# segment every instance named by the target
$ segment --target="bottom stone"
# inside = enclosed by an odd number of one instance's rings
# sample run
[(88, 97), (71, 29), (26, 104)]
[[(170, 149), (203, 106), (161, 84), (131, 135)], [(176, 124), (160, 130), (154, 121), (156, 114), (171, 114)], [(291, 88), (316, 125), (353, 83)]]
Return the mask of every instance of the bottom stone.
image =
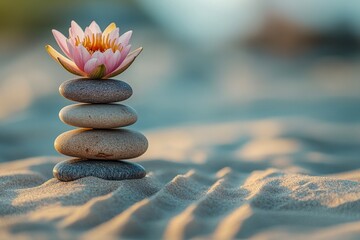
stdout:
[(107, 180), (116, 180), (135, 179), (139, 179), (145, 177), (146, 173), (145, 169), (141, 165), (134, 163), (124, 161), (110, 160), (103, 161), (101, 160), (74, 159), (69, 159), (61, 162), (55, 165), (53, 169), (53, 176), (62, 181), (71, 181), (85, 177), (91, 176), (96, 177)]

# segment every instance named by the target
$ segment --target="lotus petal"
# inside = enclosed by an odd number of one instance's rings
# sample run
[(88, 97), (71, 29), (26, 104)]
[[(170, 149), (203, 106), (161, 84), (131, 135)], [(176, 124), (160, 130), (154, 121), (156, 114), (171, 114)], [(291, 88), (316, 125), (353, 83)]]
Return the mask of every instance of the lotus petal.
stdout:
[(59, 63), (67, 70), (72, 73), (76, 75), (83, 76), (87, 75), (77, 67), (74, 62), (71, 61), (62, 55), (49, 45), (48, 45), (44, 47), (46, 48), (46, 50), (53, 59)]
[(92, 32), (92, 33), (96, 34), (98, 33), (102, 33), (100, 28), (98, 24), (94, 21), (93, 20), (89, 26), (89, 28)]
[(81, 39), (79, 40), (83, 40), (84, 36), (84, 32), (80, 26), (74, 21), (71, 21), (71, 33), (70, 37), (75, 37), (77, 36)]
[(122, 44), (124, 46), (128, 45), (129, 42), (132, 35), (132, 31), (131, 30), (121, 35), (118, 40), (118, 43)]
[(103, 31), (103, 36), (105, 36), (109, 34), (115, 29), (116, 29), (116, 24), (114, 23), (110, 23), (112, 24), (109, 24), (107, 28)]
[(71, 58), (70, 55), (69, 50), (67, 44), (67, 39), (63, 34), (58, 31), (54, 29), (53, 28), (52, 32), (57, 43), (61, 49), (66, 55), (67, 56)]
[(118, 69), (117, 69), (113, 72), (105, 76), (104, 78), (110, 78), (115, 76), (118, 75), (124, 71), (133, 63), (136, 58), (141, 52), (143, 48), (141, 47), (140, 47), (129, 54), (126, 58), (121, 64)]

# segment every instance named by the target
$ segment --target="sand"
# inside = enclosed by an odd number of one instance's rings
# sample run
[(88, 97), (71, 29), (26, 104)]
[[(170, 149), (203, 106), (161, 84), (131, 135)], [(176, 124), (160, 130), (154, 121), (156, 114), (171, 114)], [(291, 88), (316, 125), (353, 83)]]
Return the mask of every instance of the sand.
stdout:
[[(358, 160), (360, 140), (360, 124), (325, 124), (321, 122), (303, 119), (270, 119), (259, 121), (243, 121), (159, 129), (145, 132), (151, 144), (148, 153), (138, 160), (147, 170), (147, 176), (139, 180), (109, 181), (89, 177), (66, 183), (58, 181), (51, 176), (52, 167), (64, 157), (36, 157), (0, 164), (0, 239), (6, 239), (128, 239), (139, 238), (162, 239), (206, 238), (221, 239), (247, 238), (256, 239), (301, 239), (305, 238), (320, 239), (358, 239), (360, 235), (360, 164)], [(340, 147), (348, 151), (339, 151)]]

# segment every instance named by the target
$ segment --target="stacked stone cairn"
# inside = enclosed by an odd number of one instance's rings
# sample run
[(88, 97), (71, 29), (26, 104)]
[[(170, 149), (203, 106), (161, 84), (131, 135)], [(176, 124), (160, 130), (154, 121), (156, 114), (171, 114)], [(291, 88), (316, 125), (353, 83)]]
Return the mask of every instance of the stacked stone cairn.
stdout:
[(118, 180), (143, 178), (146, 174), (145, 170), (141, 165), (123, 160), (135, 158), (143, 154), (147, 150), (148, 142), (144, 135), (138, 132), (122, 128), (134, 124), (137, 120), (137, 113), (130, 107), (122, 104), (114, 103), (128, 99), (132, 94), (132, 88), (126, 83), (122, 81), (109, 79), (103, 80), (81, 79), (75, 79), (64, 82), (59, 89), (61, 95), (70, 100), (81, 103), (67, 106), (60, 111), (59, 116), (62, 121), (67, 124), (78, 128), (61, 134), (56, 139), (54, 145), (56, 150), (60, 153), (74, 158), (60, 162), (54, 167), (53, 171), (54, 177), (62, 181), (70, 181), (85, 177), (91, 176), (109, 180)]

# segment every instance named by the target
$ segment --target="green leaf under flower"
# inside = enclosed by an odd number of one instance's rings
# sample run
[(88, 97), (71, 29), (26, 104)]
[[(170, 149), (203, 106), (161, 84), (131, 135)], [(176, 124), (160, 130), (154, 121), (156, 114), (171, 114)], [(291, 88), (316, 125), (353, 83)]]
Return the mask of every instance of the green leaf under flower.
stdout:
[(104, 77), (106, 70), (106, 68), (104, 64), (102, 64), (97, 67), (96, 67), (94, 71), (89, 74), (89, 78), (96, 79), (102, 79), (100, 78)]

